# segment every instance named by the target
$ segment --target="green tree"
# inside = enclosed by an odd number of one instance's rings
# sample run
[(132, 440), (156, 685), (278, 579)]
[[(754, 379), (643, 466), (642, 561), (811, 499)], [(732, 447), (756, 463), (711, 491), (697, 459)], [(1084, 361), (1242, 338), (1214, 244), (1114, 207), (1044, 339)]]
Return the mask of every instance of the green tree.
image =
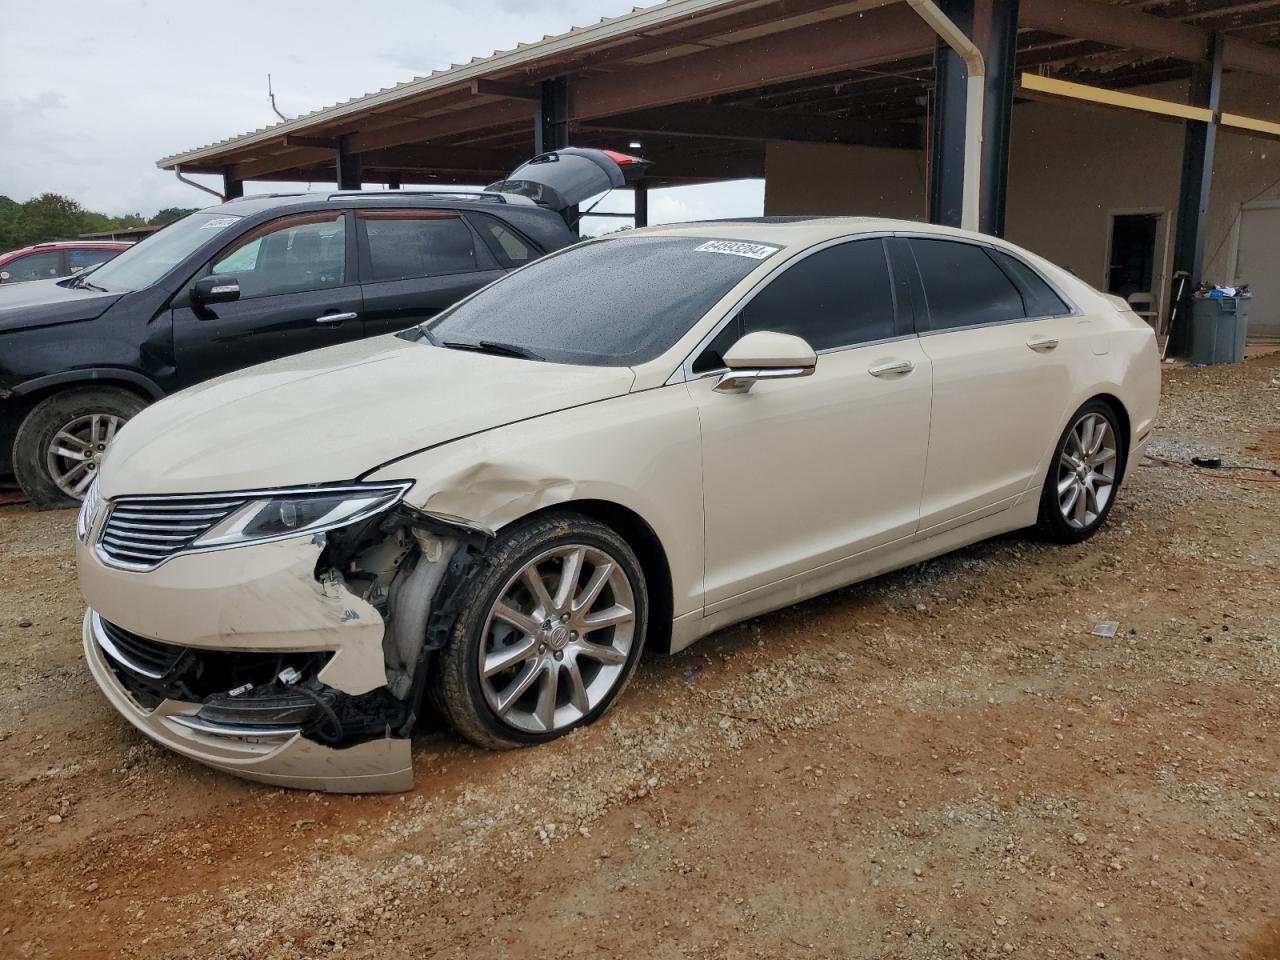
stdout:
[(156, 214), (146, 221), (147, 224), (153, 226), (163, 226), (167, 224), (197, 211), (200, 208), (189, 208), (172, 207), (159, 210)]

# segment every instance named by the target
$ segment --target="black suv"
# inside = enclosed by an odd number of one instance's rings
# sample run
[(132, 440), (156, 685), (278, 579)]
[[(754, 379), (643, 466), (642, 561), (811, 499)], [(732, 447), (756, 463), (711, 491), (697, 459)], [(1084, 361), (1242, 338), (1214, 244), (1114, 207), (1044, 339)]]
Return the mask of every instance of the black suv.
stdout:
[(510, 270), (575, 241), (573, 205), (641, 175), (646, 162), (609, 151), (570, 148), (538, 156), (480, 194), (397, 191), (254, 196), (231, 201), (181, 219), (92, 271), (64, 280), (37, 281), (0, 289), (0, 477), (11, 474), (36, 505), (52, 505), (82, 498), (115, 431), (144, 406), (178, 389), (252, 364), (353, 339), (394, 332), (425, 320)]

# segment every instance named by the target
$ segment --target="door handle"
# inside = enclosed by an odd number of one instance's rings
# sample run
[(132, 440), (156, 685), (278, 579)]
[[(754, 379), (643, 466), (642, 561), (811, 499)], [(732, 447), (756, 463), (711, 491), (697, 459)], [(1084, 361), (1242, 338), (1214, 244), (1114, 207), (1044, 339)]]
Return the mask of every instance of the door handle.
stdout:
[(882, 377), (897, 374), (905, 374), (909, 373), (913, 370), (915, 365), (912, 361), (892, 361), (871, 366), (868, 370), (869, 374), (876, 377)]
[(1027, 341), (1027, 345), (1030, 349), (1043, 352), (1049, 351), (1055, 349), (1059, 343), (1059, 339), (1055, 337), (1032, 337)]
[(327, 313), (315, 318), (317, 324), (333, 325), (340, 324), (348, 320), (354, 320), (358, 318), (357, 312), (344, 312), (342, 313)]

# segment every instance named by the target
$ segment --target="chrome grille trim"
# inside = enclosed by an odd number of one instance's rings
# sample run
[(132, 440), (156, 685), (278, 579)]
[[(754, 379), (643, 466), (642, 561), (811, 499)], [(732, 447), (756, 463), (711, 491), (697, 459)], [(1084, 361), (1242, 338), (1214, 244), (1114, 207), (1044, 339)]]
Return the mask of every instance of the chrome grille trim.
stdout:
[(184, 648), (149, 640), (132, 634), (103, 620), (96, 611), (90, 611), (90, 625), (94, 640), (105, 654), (121, 666), (135, 673), (151, 679), (160, 679), (173, 669), (184, 652)]
[(109, 562), (132, 569), (151, 569), (187, 547), (221, 520), (248, 503), (252, 498), (215, 494), (205, 496), (145, 497), (125, 496), (111, 502), (98, 541), (98, 551)]

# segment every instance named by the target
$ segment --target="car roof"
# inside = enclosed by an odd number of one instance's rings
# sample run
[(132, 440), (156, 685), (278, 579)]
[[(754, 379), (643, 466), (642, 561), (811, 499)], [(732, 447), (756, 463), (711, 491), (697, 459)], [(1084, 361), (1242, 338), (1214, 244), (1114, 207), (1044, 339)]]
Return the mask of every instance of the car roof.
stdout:
[(807, 246), (827, 240), (858, 234), (904, 232), (936, 234), (942, 236), (976, 238), (989, 241), (995, 238), (967, 231), (917, 221), (872, 217), (830, 216), (815, 215), (744, 218), (699, 221), (644, 228), (613, 235), (617, 237), (634, 236), (695, 236), (729, 240), (779, 244), (783, 246)]

